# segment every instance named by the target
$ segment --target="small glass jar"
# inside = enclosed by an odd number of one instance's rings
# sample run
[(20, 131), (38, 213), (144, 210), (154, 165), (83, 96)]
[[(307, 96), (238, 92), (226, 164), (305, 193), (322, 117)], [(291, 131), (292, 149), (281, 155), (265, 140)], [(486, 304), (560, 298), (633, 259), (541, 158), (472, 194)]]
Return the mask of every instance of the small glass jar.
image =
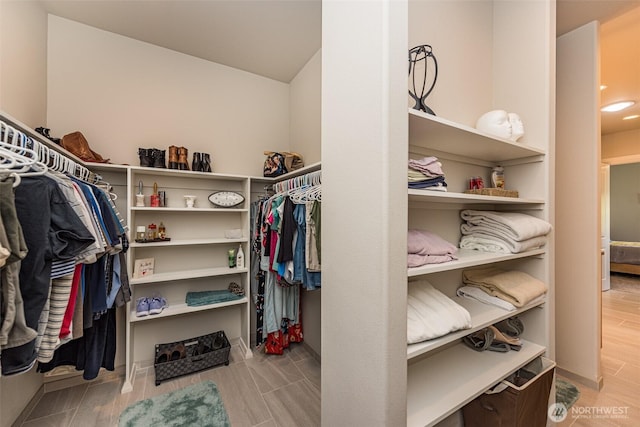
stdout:
[(144, 226), (138, 226), (136, 229), (136, 238), (134, 239), (138, 240), (143, 241), (141, 240), (146, 240), (147, 237), (146, 232), (146, 227)]
[(152, 223), (147, 226), (147, 239), (150, 240), (155, 240), (157, 237), (157, 226), (153, 223)]
[(161, 239), (165, 239), (166, 237), (166, 229), (163, 223), (164, 222), (161, 222), (158, 227), (158, 238)]

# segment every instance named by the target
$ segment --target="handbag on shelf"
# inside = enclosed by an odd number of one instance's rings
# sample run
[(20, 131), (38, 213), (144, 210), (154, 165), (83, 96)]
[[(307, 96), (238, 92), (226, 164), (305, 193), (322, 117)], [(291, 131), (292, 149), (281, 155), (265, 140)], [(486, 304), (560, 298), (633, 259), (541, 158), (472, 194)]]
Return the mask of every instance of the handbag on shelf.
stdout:
[(276, 177), (301, 168), (305, 165), (302, 157), (300, 154), (293, 152), (280, 152), (266, 151), (263, 153), (267, 156), (264, 163), (263, 172), (264, 177)]

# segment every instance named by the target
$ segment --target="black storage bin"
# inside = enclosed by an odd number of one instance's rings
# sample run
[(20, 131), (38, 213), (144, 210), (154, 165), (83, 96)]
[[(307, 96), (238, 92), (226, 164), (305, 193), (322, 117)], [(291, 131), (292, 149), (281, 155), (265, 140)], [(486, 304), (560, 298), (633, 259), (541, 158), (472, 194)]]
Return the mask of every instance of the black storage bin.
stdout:
[(490, 392), (481, 395), (463, 407), (464, 427), (546, 427), (548, 405), (555, 367), (555, 363), (547, 358), (540, 357), (503, 380), (495, 389), (501, 384), (507, 388), (494, 394)]
[(198, 337), (171, 343), (155, 344), (155, 360), (154, 364), (155, 372), (155, 384), (158, 385), (163, 381), (185, 375), (204, 370), (221, 364), (228, 365), (231, 346), (223, 330), (214, 333), (205, 335)]

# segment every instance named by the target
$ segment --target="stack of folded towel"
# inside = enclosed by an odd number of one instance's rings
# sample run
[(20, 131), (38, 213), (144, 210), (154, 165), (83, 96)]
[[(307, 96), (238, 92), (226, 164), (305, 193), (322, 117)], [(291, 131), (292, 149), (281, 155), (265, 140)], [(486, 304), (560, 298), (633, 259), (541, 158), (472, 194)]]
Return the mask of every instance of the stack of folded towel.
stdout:
[(458, 259), (455, 255), (457, 251), (456, 246), (443, 239), (439, 236), (430, 232), (422, 230), (409, 230), (407, 239), (408, 247), (408, 267), (416, 267), (428, 264), (433, 264), (442, 263)]
[(475, 249), (489, 252), (518, 253), (539, 248), (546, 244), (546, 236), (551, 230), (551, 225), (545, 221), (526, 214), (506, 212), (463, 210), (460, 215), (465, 222), (461, 226), (462, 237), (460, 243), (460, 248)]
[(410, 344), (436, 338), (461, 329), (468, 329), (472, 327), (470, 314), (467, 310), (435, 288), (426, 279), (409, 283), (407, 315), (407, 340)]
[(447, 191), (447, 186), (441, 164), (436, 157), (431, 156), (418, 160), (410, 159), (408, 163), (408, 187), (414, 189), (426, 189), (440, 191)]
[(458, 289), (457, 295), (479, 300), (485, 303), (494, 305), (511, 311), (531, 303), (543, 302), (548, 286), (543, 282), (521, 271), (508, 271), (491, 266), (478, 269), (466, 270), (462, 272), (464, 286)]

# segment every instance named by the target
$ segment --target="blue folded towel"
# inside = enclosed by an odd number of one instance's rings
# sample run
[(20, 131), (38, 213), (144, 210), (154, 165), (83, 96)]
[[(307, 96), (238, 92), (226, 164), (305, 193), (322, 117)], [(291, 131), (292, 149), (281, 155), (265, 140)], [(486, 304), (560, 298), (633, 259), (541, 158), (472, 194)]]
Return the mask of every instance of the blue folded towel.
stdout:
[(228, 290), (216, 290), (214, 291), (187, 292), (186, 297), (186, 304), (189, 306), (199, 306), (218, 303), (237, 300), (243, 297), (239, 296), (233, 293)]

